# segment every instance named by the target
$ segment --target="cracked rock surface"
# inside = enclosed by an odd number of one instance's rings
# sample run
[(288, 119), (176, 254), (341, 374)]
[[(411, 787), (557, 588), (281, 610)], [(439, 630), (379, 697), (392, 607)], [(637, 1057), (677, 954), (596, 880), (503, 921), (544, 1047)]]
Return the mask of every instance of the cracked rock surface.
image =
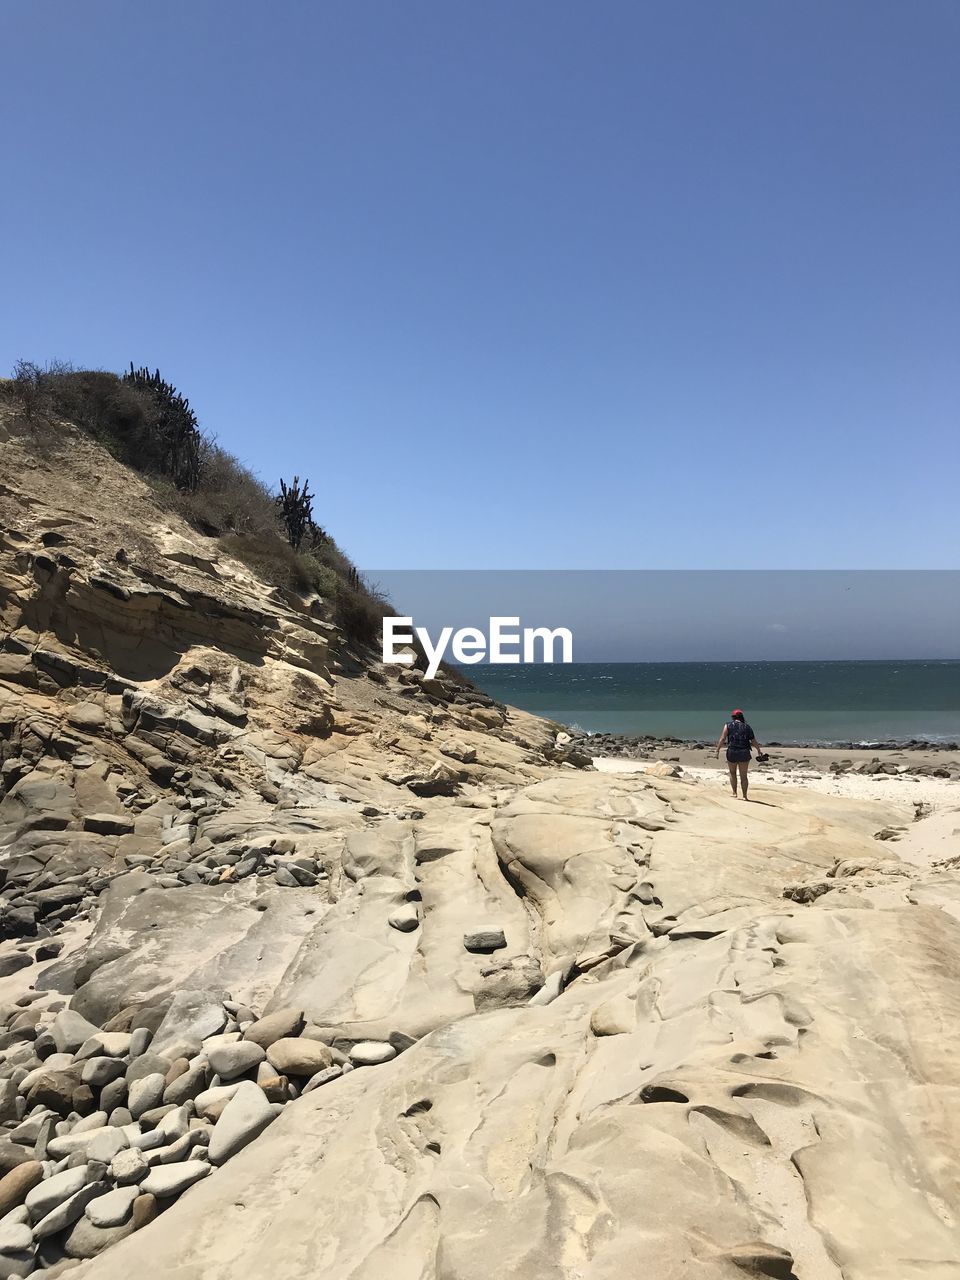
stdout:
[(447, 681), (361, 662), (334, 629), (323, 601), (281, 594), (167, 512), (144, 483), (66, 427), (62, 455), (38, 455), (23, 424), (0, 419), (0, 1274), (211, 1280), (278, 1274), (294, 1280), (485, 1280), (492, 1274), (535, 1280), (773, 1276), (807, 1280), (947, 1280), (960, 1274), (960, 882), (955, 861), (925, 868), (899, 859), (896, 839), (877, 845), (876, 832), (904, 829), (896, 805), (782, 789), (774, 802), (742, 805), (664, 765), (646, 774), (595, 774), (557, 747), (556, 728)]

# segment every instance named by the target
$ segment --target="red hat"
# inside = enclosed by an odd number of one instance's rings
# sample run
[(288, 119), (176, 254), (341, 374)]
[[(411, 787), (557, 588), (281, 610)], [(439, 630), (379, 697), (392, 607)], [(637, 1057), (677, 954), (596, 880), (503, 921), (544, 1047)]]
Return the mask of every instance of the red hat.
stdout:
[(737, 708), (732, 711), (732, 716), (736, 716), (740, 715), (741, 717), (744, 713), (741, 709)]

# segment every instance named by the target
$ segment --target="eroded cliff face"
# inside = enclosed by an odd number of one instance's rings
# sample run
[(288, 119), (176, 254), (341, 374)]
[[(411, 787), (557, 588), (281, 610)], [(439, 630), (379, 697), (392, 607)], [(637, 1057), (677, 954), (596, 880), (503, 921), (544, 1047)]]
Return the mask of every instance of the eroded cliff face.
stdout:
[(561, 1278), (796, 1276), (801, 1280), (946, 1279), (960, 1269), (960, 889), (955, 871), (920, 871), (879, 850), (874, 834), (903, 816), (886, 806), (786, 791), (749, 806), (681, 778), (595, 774), (558, 762), (551, 726), (460, 689), (353, 661), (322, 604), (277, 593), (161, 508), (147, 485), (68, 428), (60, 457), (39, 457), (21, 426), (0, 423), (0, 866), (2, 870), (0, 1089), (0, 1275), (76, 1265), (96, 1280), (133, 1273), (212, 1280), (276, 1273), (292, 1277)]

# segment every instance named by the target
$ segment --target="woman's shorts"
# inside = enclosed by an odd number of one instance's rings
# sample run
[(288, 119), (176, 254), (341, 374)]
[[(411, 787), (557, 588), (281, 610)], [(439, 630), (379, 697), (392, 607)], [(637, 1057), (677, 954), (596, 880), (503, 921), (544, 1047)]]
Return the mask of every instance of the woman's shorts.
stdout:
[(727, 761), (731, 763), (740, 763), (749, 761), (751, 757), (751, 753), (749, 749), (742, 749), (738, 750), (728, 749), (726, 752)]

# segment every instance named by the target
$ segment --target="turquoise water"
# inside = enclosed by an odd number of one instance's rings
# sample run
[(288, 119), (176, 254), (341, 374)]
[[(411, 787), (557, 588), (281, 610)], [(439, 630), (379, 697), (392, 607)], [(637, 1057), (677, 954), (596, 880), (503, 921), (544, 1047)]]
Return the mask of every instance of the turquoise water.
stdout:
[(925, 740), (960, 741), (960, 661), (857, 662), (633, 663), (550, 665), (479, 665), (465, 669), (471, 680), (496, 699), (587, 731), (715, 739), (733, 707), (742, 707), (760, 742), (819, 743)]

